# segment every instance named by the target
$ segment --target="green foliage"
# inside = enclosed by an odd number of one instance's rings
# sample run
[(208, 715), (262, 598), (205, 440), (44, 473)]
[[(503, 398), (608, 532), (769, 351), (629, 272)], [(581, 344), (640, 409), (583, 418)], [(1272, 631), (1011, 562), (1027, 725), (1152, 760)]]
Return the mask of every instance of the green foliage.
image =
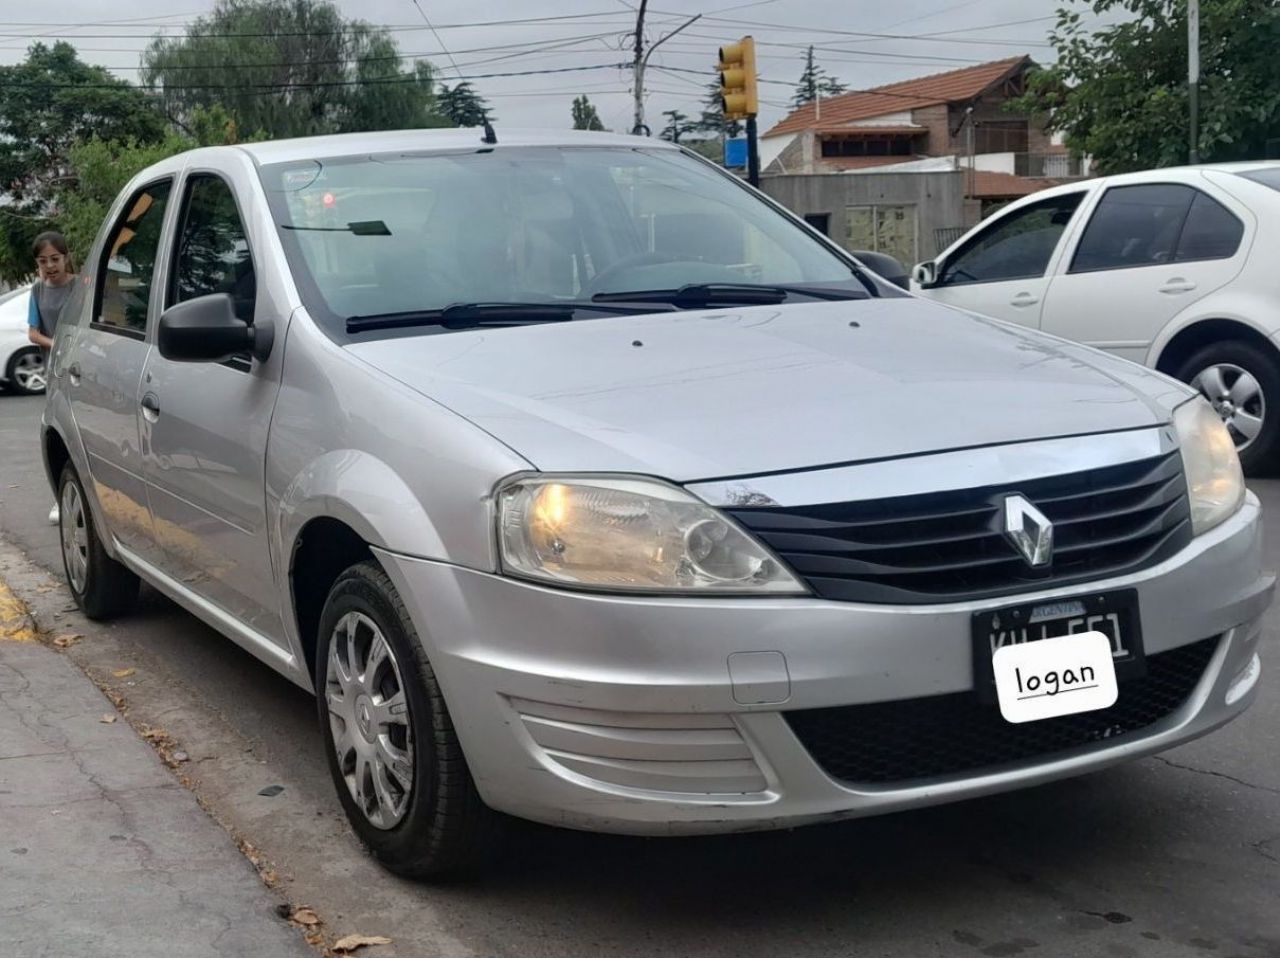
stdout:
[(809, 46), (805, 55), (805, 66), (792, 98), (792, 107), (797, 109), (822, 97), (831, 97), (847, 92), (847, 86), (828, 74), (816, 63), (813, 46)]
[(663, 116), (667, 117), (668, 122), (659, 137), (670, 142), (679, 143), (681, 137), (698, 129), (698, 123), (690, 120), (689, 116), (678, 110), (663, 111)]
[(347, 20), (330, 0), (218, 0), (212, 12), (189, 25), (183, 37), (156, 37), (143, 54), (142, 82), (156, 91), (167, 116), (183, 130), (194, 135), (193, 117), (199, 109), (223, 108), (239, 129), (279, 137), (443, 125), (436, 112), (431, 66), (421, 61), (405, 69), (395, 41), (387, 31), (359, 20)]
[(723, 165), (724, 155), (724, 147), (722, 141), (715, 139), (704, 139), (702, 140), (687, 141), (681, 144), (691, 151), (700, 155), (718, 164)]
[[(1078, 5), (1098, 14), (1128, 13), (1124, 22), (1089, 33), (1076, 9), (1060, 9), (1050, 40), (1056, 51), (1056, 66), (1032, 74), (1026, 95), (1010, 103), (1009, 109), (1046, 117), (1051, 129), (1062, 131), (1070, 148), (1092, 156), (1100, 173), (1113, 173), (1185, 163), (1189, 153), (1189, 115), (1187, 71), (1187, 0), (1089, 0)], [(1280, 137), (1280, 58), (1274, 54), (1280, 39), (1280, 6), (1272, 0), (1200, 0), (1201, 60), (1199, 154), (1206, 161), (1264, 157), (1267, 140)]]
[(144, 94), (102, 68), (83, 63), (72, 46), (60, 41), (52, 46), (33, 44), (22, 64), (0, 67), (0, 186), (7, 200), (0, 208), (0, 277), (14, 281), (31, 273), (30, 243), (40, 231), (55, 227), (56, 196), (75, 184), (70, 154), (77, 143), (94, 136), (151, 143), (164, 136), (164, 120)]
[(490, 114), (488, 105), (467, 81), (463, 81), (452, 87), (443, 84), (438, 99), (438, 112), (447, 121), (445, 125), (456, 127), (478, 127), (497, 118)]
[(599, 117), (595, 106), (591, 104), (587, 96), (583, 95), (573, 100), (572, 109), (573, 130), (603, 131), (605, 129)]

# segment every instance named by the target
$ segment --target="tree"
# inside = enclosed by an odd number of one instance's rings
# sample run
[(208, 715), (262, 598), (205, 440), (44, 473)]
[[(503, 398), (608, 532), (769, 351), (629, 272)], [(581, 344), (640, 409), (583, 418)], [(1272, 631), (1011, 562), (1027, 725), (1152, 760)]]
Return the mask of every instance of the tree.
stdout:
[(595, 106), (590, 103), (587, 95), (583, 95), (573, 100), (572, 110), (573, 130), (580, 130), (603, 131), (604, 127), (599, 117)]
[(81, 62), (73, 46), (60, 41), (52, 46), (33, 44), (22, 64), (0, 67), (0, 188), (7, 202), (0, 209), (0, 277), (14, 281), (31, 273), (30, 242), (38, 232), (55, 227), (56, 195), (76, 183), (70, 154), (77, 143), (93, 137), (151, 143), (163, 138), (165, 123), (147, 96), (132, 85), (111, 75), (106, 69)]
[[(1049, 39), (1056, 51), (1056, 65), (1031, 74), (1025, 96), (1011, 102), (1009, 109), (1038, 116), (1053, 130), (1062, 132), (1069, 148), (1091, 156), (1099, 172), (1112, 173), (1184, 163), (1188, 157), (1187, 0), (1090, 0), (1082, 5), (1096, 14), (1128, 13), (1125, 21), (1090, 32), (1083, 26), (1080, 12), (1061, 8)], [(1280, 6), (1257, 0), (1201, 0), (1201, 63), (1199, 153), (1204, 161), (1264, 157), (1267, 140), (1280, 137), (1280, 61), (1273, 49), (1280, 32)]]
[(431, 66), (422, 60), (405, 68), (396, 43), (387, 31), (362, 21), (345, 19), (330, 0), (218, 0), (211, 14), (196, 19), (181, 37), (155, 37), (143, 54), (142, 82), (156, 91), (167, 116), (182, 130), (191, 132), (190, 119), (196, 109), (222, 105), (242, 131), (262, 131), (274, 137), (443, 125), (435, 109)]
[(698, 131), (710, 133), (717, 137), (733, 138), (743, 134), (743, 123), (738, 120), (726, 121), (723, 109), (722, 84), (718, 73), (708, 86), (708, 90), (697, 126)]
[(488, 104), (473, 88), (468, 81), (463, 81), (451, 88), (443, 84), (438, 99), (438, 108), (447, 125), (458, 127), (477, 127), (496, 118), (490, 115)]
[(797, 109), (822, 97), (831, 97), (847, 92), (847, 87), (829, 74), (815, 62), (814, 46), (810, 45), (805, 55), (805, 66), (792, 99), (792, 106)]
[(676, 143), (680, 143), (680, 137), (696, 130), (698, 126), (697, 122), (692, 122), (688, 116), (679, 110), (664, 111), (662, 115), (668, 118), (668, 123), (659, 136), (665, 140)]

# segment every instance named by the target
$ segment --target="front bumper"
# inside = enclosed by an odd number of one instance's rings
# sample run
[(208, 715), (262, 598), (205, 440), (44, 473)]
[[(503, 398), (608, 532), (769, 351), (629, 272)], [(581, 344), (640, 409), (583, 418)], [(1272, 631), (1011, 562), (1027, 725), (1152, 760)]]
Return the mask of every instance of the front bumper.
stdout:
[[(984, 602), (925, 606), (874, 606), (809, 599), (706, 599), (599, 596), (551, 589), (381, 551), (379, 556), (404, 598), (436, 671), (477, 786), (491, 807), (517, 816), (575, 828), (635, 834), (701, 833), (774, 828), (959, 800), (1075, 775), (1177, 745), (1224, 725), (1251, 704), (1260, 674), (1257, 650), (1262, 615), (1270, 602), (1275, 579), (1261, 571), (1260, 508), (1252, 493), (1240, 513), (1160, 565), (1123, 577)], [(1198, 683), (1179, 707), (1140, 731), (1020, 762), (931, 778), (872, 785), (836, 780), (813, 759), (784, 717), (784, 711), (865, 704), (961, 693), (974, 687), (969, 622), (975, 610), (1122, 588), (1138, 589), (1145, 649), (1148, 657), (1214, 636), (1221, 637)]]

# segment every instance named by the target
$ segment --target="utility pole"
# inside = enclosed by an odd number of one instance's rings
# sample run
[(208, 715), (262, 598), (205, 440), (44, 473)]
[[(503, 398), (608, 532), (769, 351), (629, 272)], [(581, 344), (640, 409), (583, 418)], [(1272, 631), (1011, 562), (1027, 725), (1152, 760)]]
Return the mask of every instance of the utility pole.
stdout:
[(1199, 161), (1198, 138), (1199, 86), (1200, 65), (1199, 60), (1199, 0), (1188, 0), (1188, 68), (1190, 121), (1189, 126), (1189, 162), (1196, 165)]
[(644, 33), (644, 20), (648, 0), (640, 0), (638, 10), (634, 46), (633, 87), (634, 103), (634, 114), (633, 135), (647, 135), (648, 129), (644, 123), (643, 80), (644, 68), (646, 62), (643, 49)]

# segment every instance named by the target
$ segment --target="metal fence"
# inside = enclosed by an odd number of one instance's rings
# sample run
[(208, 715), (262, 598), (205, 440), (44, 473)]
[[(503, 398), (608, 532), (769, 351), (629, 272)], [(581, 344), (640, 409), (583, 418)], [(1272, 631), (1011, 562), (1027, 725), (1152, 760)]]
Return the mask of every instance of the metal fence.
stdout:
[(967, 231), (968, 227), (962, 226), (955, 226), (935, 229), (935, 243), (936, 249), (940, 252), (946, 249), (963, 235)]

